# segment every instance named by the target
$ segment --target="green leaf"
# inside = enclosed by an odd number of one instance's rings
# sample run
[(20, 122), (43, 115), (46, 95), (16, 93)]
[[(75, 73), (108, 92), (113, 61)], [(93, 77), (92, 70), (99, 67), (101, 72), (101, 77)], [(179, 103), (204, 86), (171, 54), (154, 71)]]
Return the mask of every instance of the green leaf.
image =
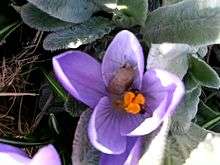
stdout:
[(100, 8), (104, 10), (109, 12), (113, 12), (117, 7), (117, 1), (119, 0), (93, 0), (94, 3)]
[(199, 47), (197, 51), (197, 53), (200, 57), (204, 58), (208, 52), (208, 47), (206, 46), (202, 46), (204, 47)]
[(69, 96), (68, 98), (68, 95), (64, 90), (59, 84), (52, 76), (48, 74), (43, 71), (43, 72), (45, 76), (49, 82), (49, 83), (60, 98), (62, 98), (64, 102), (68, 100)]
[(147, 16), (148, 8), (148, 0), (118, 0), (117, 3), (117, 9), (114, 14), (113, 19), (113, 21), (120, 25), (121, 26), (126, 26), (140, 25), (144, 24), (145, 21)]
[(60, 127), (57, 120), (55, 115), (52, 113), (50, 113), (49, 118), (49, 125), (56, 133), (57, 134), (59, 135), (60, 133)]
[(162, 0), (162, 4), (163, 6), (168, 5), (174, 4), (180, 2), (184, 0)]
[(184, 43), (195, 46), (200, 46), (213, 44), (220, 43), (220, 1), (216, 0), (211, 1), (209, 0), (184, 0), (184, 1), (171, 5), (159, 8), (148, 15), (144, 29), (143, 27), (144, 39), (149, 43), (161, 43), (165, 42), (178, 43)]
[(209, 121), (202, 126), (202, 127), (206, 129), (210, 129), (214, 126), (215, 126), (217, 122), (218, 126), (220, 122), (220, 116), (217, 117)]
[(20, 27), (21, 23), (19, 22), (15, 22), (11, 24), (10, 23), (7, 27), (6, 25), (3, 29), (0, 29), (0, 45), (4, 43), (5, 43), (6, 38), (12, 33), (19, 27)]
[(75, 165), (98, 165), (99, 163), (99, 152), (91, 145), (87, 135), (87, 129), (89, 120), (92, 112), (90, 111), (92, 110), (88, 110), (84, 112), (83, 112), (78, 123), (75, 134), (73, 142), (72, 160), (72, 164)]
[(186, 88), (186, 92), (184, 97), (179, 105), (176, 110), (176, 114), (172, 117), (171, 130), (172, 133), (175, 134), (183, 134), (188, 131), (190, 127), (191, 121), (196, 115), (197, 111), (198, 111), (199, 97), (201, 94), (201, 87), (197, 85), (197, 83), (189, 76), (191, 75), (187, 75), (186, 78), (187, 79), (185, 84)]
[(197, 58), (193, 56), (191, 56), (190, 61), (190, 71), (193, 76), (199, 84), (206, 87), (215, 88), (220, 88), (220, 79), (218, 75), (215, 70), (210, 67), (209, 65), (199, 58)]
[(171, 134), (167, 139), (167, 143), (166, 148), (164, 153), (165, 153), (164, 157), (164, 161), (163, 165), (183, 165), (186, 159), (190, 157), (191, 151), (195, 149), (199, 144), (201, 142), (205, 139), (206, 136), (209, 132), (203, 129), (197, 125), (193, 124), (192, 124), (189, 130), (189, 131), (184, 134), (178, 135), (173, 135)]
[(172, 73), (177, 75), (181, 80), (186, 73), (187, 73), (188, 65), (188, 58), (187, 54), (191, 52), (191, 48), (189, 45), (183, 44), (176, 44), (165, 43), (161, 44), (152, 44), (148, 55), (147, 62), (147, 69), (154, 68), (158, 68), (166, 70)]
[(64, 21), (76, 23), (80, 23), (85, 21), (89, 19), (94, 12), (98, 11), (98, 9), (96, 5), (91, 1), (93, 0), (27, 0), (38, 8), (52, 16), (60, 19)]
[(49, 144), (54, 142), (54, 140), (50, 139), (46, 138), (48, 139), (38, 139), (22, 137), (23, 138), (19, 138), (3, 137), (5, 138), (0, 138), (0, 143), (3, 143), (13, 145), (26, 147), (29, 146), (37, 146)]
[(202, 101), (200, 99), (199, 108), (199, 114), (203, 116), (204, 118), (205, 116), (206, 121), (208, 121), (212, 120), (212, 119), (217, 117), (220, 116), (220, 112), (215, 111), (207, 105)]
[(23, 6), (22, 5), (21, 12), (21, 16), (24, 22), (31, 27), (42, 31), (55, 31), (67, 28), (74, 25), (73, 23), (66, 22), (51, 16), (44, 12), (32, 5), (32, 4), (29, 3)]
[(87, 107), (81, 103), (78, 102), (78, 100), (74, 100), (70, 99), (68, 101), (64, 102), (64, 107), (65, 111), (69, 113), (69, 115), (71, 115), (73, 117), (80, 117), (83, 112), (84, 112)]
[(109, 33), (114, 27), (109, 20), (99, 17), (92, 19), (82, 24), (71, 27), (68, 29), (63, 30), (52, 33), (47, 36), (44, 41), (43, 45), (46, 50), (54, 50), (72, 48), (76, 48), (80, 46), (81, 45), (93, 42), (97, 39), (102, 38), (104, 35)]

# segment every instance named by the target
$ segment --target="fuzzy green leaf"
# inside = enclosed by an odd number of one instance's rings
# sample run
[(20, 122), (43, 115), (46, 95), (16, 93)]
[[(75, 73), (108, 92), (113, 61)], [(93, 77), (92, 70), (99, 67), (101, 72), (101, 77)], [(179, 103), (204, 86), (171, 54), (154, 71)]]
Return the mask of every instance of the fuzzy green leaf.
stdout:
[(118, 0), (117, 3), (117, 9), (114, 15), (113, 20), (118, 24), (122, 26), (143, 25), (145, 21), (147, 16), (148, 8), (148, 0)]
[(184, 1), (171, 5), (166, 6), (159, 8), (148, 15), (144, 29), (143, 27), (144, 39), (149, 43), (161, 43), (165, 42), (176, 43), (184, 43), (195, 46), (200, 46), (212, 44), (220, 43), (220, 1), (216, 0), (211, 1), (209, 0), (184, 0)]
[(162, 0), (162, 5), (164, 6), (165, 5), (169, 5), (177, 3), (182, 1), (184, 0)]
[(98, 6), (100, 6), (98, 7), (106, 11), (112, 12), (116, 9), (117, 5), (117, 0), (93, 0), (94, 3)]
[(99, 163), (99, 152), (91, 145), (87, 135), (87, 130), (88, 124), (91, 114), (91, 110), (86, 110), (88, 111), (83, 112), (78, 123), (75, 134), (73, 143), (72, 160), (72, 164), (75, 165), (98, 165)]
[(38, 8), (52, 16), (60, 19), (64, 21), (76, 23), (80, 23), (85, 21), (89, 19), (93, 13), (97, 11), (98, 9), (96, 5), (91, 1), (93, 0), (27, 0)]
[(21, 16), (24, 22), (31, 27), (34, 28), (38, 30), (45, 31), (54, 31), (64, 29), (74, 25), (73, 23), (66, 22), (51, 16), (44, 12), (32, 5), (32, 4), (29, 3), (23, 6), (22, 5), (21, 12)]
[(72, 48), (76, 48), (84, 44), (90, 43), (104, 36), (104, 35), (109, 33), (114, 27), (109, 20), (99, 17), (97, 18), (91, 19), (88, 21), (82, 24), (71, 27), (68, 29), (63, 30), (52, 33), (47, 36), (44, 41), (43, 45), (46, 50), (54, 50)]
[(210, 67), (209, 65), (199, 58), (192, 56), (191, 55), (190, 62), (190, 72), (191, 72), (193, 76), (199, 84), (206, 87), (215, 88), (220, 88), (220, 79), (218, 75), (215, 70)]
[(199, 47), (197, 51), (197, 53), (200, 57), (204, 58), (208, 52), (208, 47), (206, 46), (202, 46), (204, 47)]
[(195, 116), (198, 110), (199, 98), (199, 97), (201, 94), (201, 88), (196, 82), (190, 75), (187, 75), (186, 77), (185, 84), (186, 92), (184, 97), (181, 102), (177, 108), (176, 113), (172, 118), (171, 131), (174, 134), (182, 134), (188, 131), (190, 127), (191, 121)]
[(183, 44), (176, 44), (165, 43), (161, 44), (152, 44), (151, 48), (148, 55), (147, 64), (147, 69), (154, 68), (158, 68), (163, 69), (175, 74), (180, 78), (182, 79), (185, 74), (186, 74), (188, 67), (188, 58), (187, 54), (191, 52), (191, 48), (189, 45)]
[(192, 150), (193, 150), (197, 147), (199, 143), (203, 141), (208, 133), (209, 132), (205, 130), (198, 126), (194, 124), (192, 124), (189, 130), (189, 131), (184, 134), (180, 135), (176, 135), (170, 134), (171, 135), (167, 138), (167, 142), (164, 158), (164, 163), (161, 165), (183, 165), (186, 159), (189, 158), (190, 155)]

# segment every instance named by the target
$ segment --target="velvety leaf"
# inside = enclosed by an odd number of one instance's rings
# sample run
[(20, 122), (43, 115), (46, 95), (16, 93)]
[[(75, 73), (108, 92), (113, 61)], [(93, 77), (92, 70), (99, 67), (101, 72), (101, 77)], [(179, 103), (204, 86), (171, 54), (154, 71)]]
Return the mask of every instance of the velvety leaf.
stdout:
[(87, 134), (87, 128), (90, 116), (92, 112), (90, 110), (86, 110), (81, 116), (77, 126), (73, 142), (72, 160), (72, 164), (75, 165), (98, 165), (99, 159), (99, 153), (90, 143)]
[(118, 0), (117, 3), (117, 9), (114, 14), (113, 19), (116, 23), (124, 27), (124, 26), (141, 25), (145, 22), (148, 10), (148, 0)]
[(52, 16), (60, 19), (64, 21), (76, 23), (80, 23), (85, 21), (89, 19), (92, 14), (98, 10), (97, 6), (91, 1), (93, 0), (27, 0), (38, 8)]
[(29, 3), (23, 6), (22, 5), (21, 12), (21, 16), (24, 22), (31, 27), (42, 31), (54, 31), (66, 28), (75, 25), (72, 23), (66, 22), (51, 16), (44, 12), (32, 5), (32, 4)]
[(220, 43), (220, 1), (216, 0), (211, 1), (209, 0), (184, 0), (184, 1), (171, 5), (166, 6), (159, 8), (148, 15), (143, 31), (144, 35), (144, 39), (149, 43), (161, 43), (165, 42), (176, 43), (184, 43), (195, 46), (200, 46), (212, 44)]
[(220, 79), (218, 75), (215, 70), (210, 67), (209, 65), (199, 58), (192, 56), (191, 55), (190, 62), (190, 71), (197, 82), (203, 86), (213, 88), (219, 88), (220, 86)]
[(110, 12), (114, 12), (112, 11), (115, 10), (117, 7), (117, 1), (119, 0), (93, 0), (94, 3), (102, 9)]
[(180, 78), (182, 79), (185, 74), (186, 74), (188, 67), (188, 58), (187, 54), (191, 52), (191, 48), (189, 45), (183, 44), (176, 44), (165, 43), (161, 44), (152, 44), (152, 45), (149, 52), (147, 60), (147, 69), (154, 68), (158, 68), (163, 69), (175, 74)]
[(220, 163), (220, 159), (219, 155), (220, 151), (220, 135), (218, 134), (214, 134), (208, 133), (204, 141), (200, 142), (198, 146), (192, 151), (189, 158), (185, 161), (184, 165), (196, 165), (194, 164), (205, 165), (209, 164), (212, 165), (219, 165)]
[(72, 48), (76, 48), (84, 44), (90, 43), (104, 36), (104, 35), (109, 33), (114, 27), (109, 20), (99, 17), (97, 18), (91, 19), (88, 21), (82, 24), (71, 27), (67, 29), (55, 32), (48, 35), (45, 39), (43, 45), (46, 50), (54, 50)]
[(185, 84), (186, 92), (184, 97), (181, 102), (177, 108), (176, 113), (172, 118), (171, 128), (171, 132), (174, 134), (183, 134), (188, 131), (190, 127), (191, 121), (195, 116), (198, 110), (199, 98), (199, 97), (201, 94), (201, 87), (193, 80), (191, 76), (187, 75), (186, 79), (187, 79)]
[(143, 153), (143, 155), (139, 161), (139, 165), (146, 165), (146, 162), (151, 165), (161, 165), (162, 161), (163, 161), (163, 157), (166, 144), (166, 138), (167, 138), (170, 126), (170, 119), (165, 119), (161, 127), (159, 128), (155, 131), (150, 134), (149, 134), (144, 137), (144, 144), (145, 150)]
[(69, 101), (68, 99), (65, 103), (64, 101), (64, 110), (69, 113), (72, 117), (80, 117), (83, 112), (84, 112), (86, 108), (87, 107), (76, 100), (69, 99)]
[(202, 46), (204, 47), (199, 47), (197, 53), (200, 57), (204, 58), (208, 52), (208, 47), (206, 46)]
[(163, 165), (182, 165), (185, 161), (188, 157), (189, 158), (191, 151), (197, 147), (199, 143), (203, 141), (208, 133), (209, 132), (205, 130), (198, 126), (199, 125), (192, 124), (189, 130), (189, 131), (184, 134), (180, 135), (173, 135), (171, 134), (167, 139), (167, 143), (164, 157), (164, 161)]
[(160, 6), (161, 6), (161, 0), (148, 0), (148, 8), (149, 12), (150, 12), (156, 9)]
[(162, 0), (163, 7), (165, 5), (169, 5), (177, 3), (182, 1), (184, 0)]

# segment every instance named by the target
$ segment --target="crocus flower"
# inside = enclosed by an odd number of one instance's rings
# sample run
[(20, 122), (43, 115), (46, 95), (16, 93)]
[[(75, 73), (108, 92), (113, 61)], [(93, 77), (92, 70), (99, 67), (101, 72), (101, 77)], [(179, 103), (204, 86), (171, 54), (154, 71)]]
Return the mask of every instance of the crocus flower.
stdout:
[(102, 152), (101, 162), (106, 165), (108, 164), (135, 164), (137, 156), (140, 152), (138, 148), (141, 143), (139, 137), (150, 133), (159, 127), (165, 118), (169, 116), (175, 109), (184, 93), (184, 87), (182, 82), (174, 75), (166, 71), (157, 69), (153, 69), (147, 70), (144, 74), (144, 59), (142, 47), (135, 36), (127, 30), (123, 30), (117, 34), (107, 49), (101, 64), (86, 53), (79, 51), (68, 51), (53, 58), (53, 65), (55, 73), (58, 79), (67, 91), (77, 99), (89, 106), (93, 110), (88, 127), (88, 135), (91, 142), (95, 148)]
[(61, 165), (61, 161), (57, 152), (53, 146), (51, 145), (46, 146), (42, 148), (36, 153), (32, 159), (28, 157), (26, 153), (22, 150), (16, 147), (5, 144), (0, 144), (0, 164), (3, 165)]

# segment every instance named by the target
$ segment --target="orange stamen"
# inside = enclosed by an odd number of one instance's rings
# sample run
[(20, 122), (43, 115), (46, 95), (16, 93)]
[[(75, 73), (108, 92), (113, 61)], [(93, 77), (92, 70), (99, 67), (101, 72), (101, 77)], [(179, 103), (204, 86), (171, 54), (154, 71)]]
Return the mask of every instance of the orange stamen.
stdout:
[(125, 108), (126, 112), (130, 113), (135, 114), (139, 113), (141, 110), (141, 105), (142, 107), (145, 103), (145, 97), (140, 93), (136, 94), (132, 92), (128, 91), (130, 92), (126, 92), (124, 95), (124, 99), (123, 102), (124, 100), (123, 106), (124, 104), (124, 110)]
[(143, 95), (139, 93), (139, 95), (138, 93), (133, 102), (137, 104), (139, 104), (144, 105), (145, 103), (145, 99)]
[(133, 99), (135, 98), (135, 94), (132, 92), (126, 92), (124, 96), (124, 106), (127, 107), (131, 102), (132, 104)]
[(140, 112), (141, 110), (141, 109), (139, 104), (131, 103), (124, 109), (129, 113), (136, 114)]

